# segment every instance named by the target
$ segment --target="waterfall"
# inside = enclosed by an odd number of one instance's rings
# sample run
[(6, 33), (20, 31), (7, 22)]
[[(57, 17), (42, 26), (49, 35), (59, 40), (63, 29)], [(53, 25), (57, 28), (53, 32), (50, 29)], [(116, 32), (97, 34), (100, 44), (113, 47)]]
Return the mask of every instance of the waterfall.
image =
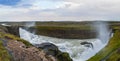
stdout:
[[(20, 31), (20, 37), (28, 41), (33, 44), (40, 44), (44, 42), (49, 42), (55, 44), (57, 46), (58, 46), (59, 49), (64, 52), (68, 52), (73, 60), (74, 61), (85, 61), (96, 54), (96, 53), (102, 49), (102, 48), (107, 44), (100, 41), (102, 40), (98, 39), (86, 39), (82, 40), (78, 39), (62, 39), (50, 37), (38, 35), (36, 35), (25, 30), (21, 28), (19, 29)], [(80, 44), (80, 43), (84, 41), (85, 43), (85, 41), (88, 42), (92, 43), (94, 47), (93, 49)]]
[[(73, 60), (74, 61), (85, 61), (89, 59), (89, 58), (93, 56), (98, 52), (104, 47), (106, 46), (104, 45), (107, 45), (110, 35), (110, 33), (109, 28), (107, 23), (103, 22), (94, 22), (92, 26), (93, 27), (94, 27), (97, 32), (98, 35), (96, 39), (83, 39), (85, 40), (77, 39), (64, 39), (49, 37), (40, 35), (36, 35), (33, 33), (28, 32), (27, 29), (28, 31), (30, 26), (31, 27), (35, 25), (35, 22), (29, 22), (27, 23), (26, 24), (26, 28), (27, 28), (26, 30), (21, 28), (19, 29), (20, 33), (20, 37), (28, 41), (34, 45), (35, 44), (40, 44), (45, 42), (49, 42), (55, 44), (57, 46), (58, 46), (59, 49), (64, 52), (68, 52)], [(93, 48), (87, 47), (83, 45), (79, 44), (82, 42), (87, 42), (92, 43), (94, 47)]]
[(108, 26), (109, 25), (105, 22), (93, 22), (93, 25), (92, 25), (95, 29), (96, 30), (98, 35), (97, 38), (99, 38), (102, 42), (103, 43), (107, 43), (111, 35), (110, 36), (111, 31)]

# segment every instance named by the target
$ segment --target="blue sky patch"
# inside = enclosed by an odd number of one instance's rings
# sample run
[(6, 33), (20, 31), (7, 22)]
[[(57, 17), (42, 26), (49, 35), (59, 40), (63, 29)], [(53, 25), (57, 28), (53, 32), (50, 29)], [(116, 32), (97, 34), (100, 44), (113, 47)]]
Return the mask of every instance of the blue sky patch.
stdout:
[(18, 5), (16, 4), (22, 0), (0, 0), (0, 5), (7, 5), (11, 6)]

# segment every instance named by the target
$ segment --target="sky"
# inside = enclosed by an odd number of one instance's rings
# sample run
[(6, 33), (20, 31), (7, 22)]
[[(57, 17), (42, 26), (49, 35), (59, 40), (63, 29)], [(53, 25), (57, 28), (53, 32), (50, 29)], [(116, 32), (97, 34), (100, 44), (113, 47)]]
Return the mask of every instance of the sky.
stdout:
[(0, 21), (83, 21), (87, 20), (86, 21), (97, 20), (101, 20), (105, 21), (103, 20), (119, 21), (120, 19), (120, 0), (0, 0)]

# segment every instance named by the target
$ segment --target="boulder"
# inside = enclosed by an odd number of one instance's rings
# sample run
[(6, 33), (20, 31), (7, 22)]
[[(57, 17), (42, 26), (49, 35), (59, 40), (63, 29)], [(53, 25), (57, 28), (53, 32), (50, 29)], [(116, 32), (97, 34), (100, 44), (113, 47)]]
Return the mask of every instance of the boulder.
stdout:
[(67, 52), (61, 52), (61, 53), (57, 55), (57, 57), (58, 61), (73, 61)]
[(46, 54), (50, 55), (55, 56), (58, 54), (59, 50), (57, 46), (51, 43), (44, 43), (40, 44), (35, 44), (35, 46), (39, 48), (44, 50)]
[(93, 48), (93, 44), (90, 42), (82, 42), (79, 44), (86, 46), (84, 47), (88, 47)]

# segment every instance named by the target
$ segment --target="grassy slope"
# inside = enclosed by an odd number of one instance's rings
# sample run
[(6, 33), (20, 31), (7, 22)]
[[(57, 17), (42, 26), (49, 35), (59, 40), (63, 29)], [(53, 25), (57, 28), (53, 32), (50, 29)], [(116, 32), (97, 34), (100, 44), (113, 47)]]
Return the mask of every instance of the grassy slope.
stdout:
[(29, 47), (30, 46), (34, 46), (27, 41), (16, 36), (8, 33), (0, 33), (0, 35), (2, 35), (0, 38), (8, 39), (13, 40), (19, 41), (24, 43), (25, 45)]
[[(117, 30), (114, 35), (110, 40), (110, 41), (106, 47), (104, 48), (94, 56), (87, 61), (99, 61), (107, 58), (108, 56), (108, 59), (110, 55), (114, 53), (113, 52), (117, 50), (120, 46), (120, 30)], [(114, 59), (110, 61), (114, 61), (115, 58), (112, 58)], [(117, 55), (113, 56), (114, 57)]]
[(0, 61), (11, 61), (11, 57), (6, 49), (3, 45), (3, 43), (0, 39)]
[(108, 57), (106, 61), (120, 61), (120, 53), (118, 53), (118, 50), (116, 50), (113, 52), (112, 53), (109, 57), (109, 59)]

